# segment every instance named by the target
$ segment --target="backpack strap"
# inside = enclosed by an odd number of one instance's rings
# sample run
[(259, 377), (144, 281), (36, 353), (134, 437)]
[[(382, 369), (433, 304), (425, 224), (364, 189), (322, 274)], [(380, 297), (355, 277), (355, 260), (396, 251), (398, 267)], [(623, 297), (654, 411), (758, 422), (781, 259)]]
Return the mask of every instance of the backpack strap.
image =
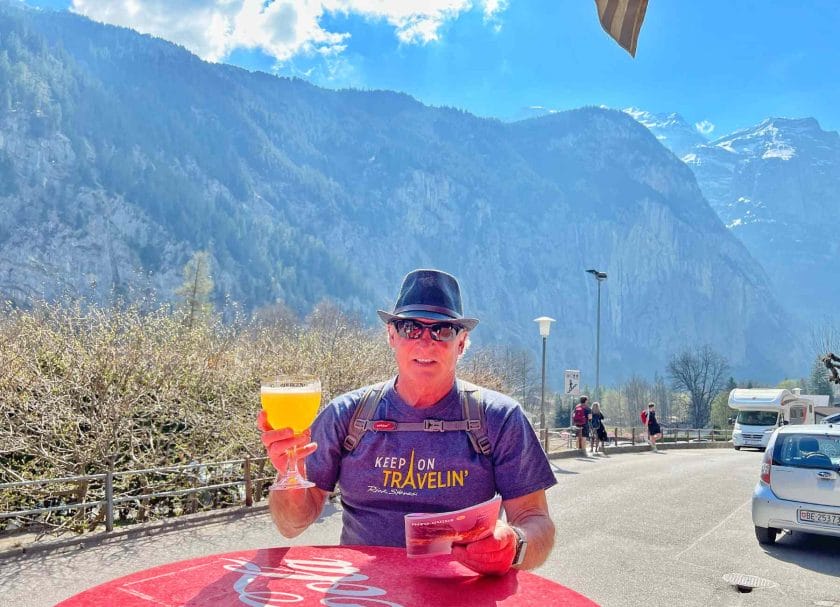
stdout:
[(457, 387), (462, 409), (463, 419), (455, 421), (431, 419), (426, 419), (421, 422), (398, 422), (383, 419), (373, 420), (373, 416), (384, 393), (387, 382), (376, 384), (368, 388), (353, 413), (343, 445), (347, 452), (353, 451), (366, 431), (421, 431), (432, 432), (467, 431), (472, 447), (475, 451), (486, 456), (490, 456), (492, 448), (487, 432), (484, 408), (480, 396), (480, 388), (468, 382), (457, 380)]
[(481, 399), (480, 388), (474, 384), (461, 380), (457, 380), (457, 386), (462, 408), (462, 413), (470, 441), (475, 451), (489, 457), (492, 452), (492, 446), (489, 439), (485, 415), (485, 408)]
[(355, 409), (350, 421), (348, 429), (348, 433), (343, 443), (344, 449), (348, 452), (352, 452), (355, 448), (364, 432), (368, 429), (368, 425), (384, 393), (386, 382), (382, 382), (368, 387), (360, 402)]

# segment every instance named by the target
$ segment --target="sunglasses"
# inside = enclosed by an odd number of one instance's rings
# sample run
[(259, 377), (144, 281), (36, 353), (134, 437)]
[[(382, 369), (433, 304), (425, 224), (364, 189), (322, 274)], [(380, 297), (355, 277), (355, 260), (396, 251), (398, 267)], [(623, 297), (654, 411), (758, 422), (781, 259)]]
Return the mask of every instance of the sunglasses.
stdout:
[(426, 325), (412, 320), (400, 320), (392, 322), (399, 336), (406, 339), (416, 340), (421, 338), (425, 330), (427, 329), (432, 340), (442, 342), (449, 342), (456, 338), (462, 327), (448, 322), (443, 322)]

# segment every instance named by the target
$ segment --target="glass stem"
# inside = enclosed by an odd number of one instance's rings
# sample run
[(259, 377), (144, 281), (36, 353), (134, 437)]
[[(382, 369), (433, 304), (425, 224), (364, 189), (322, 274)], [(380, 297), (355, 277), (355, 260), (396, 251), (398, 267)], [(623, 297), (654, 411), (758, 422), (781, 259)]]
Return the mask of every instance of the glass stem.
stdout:
[(297, 470), (297, 464), (296, 447), (292, 447), (287, 453), (287, 468), (286, 472), (288, 477), (294, 476)]

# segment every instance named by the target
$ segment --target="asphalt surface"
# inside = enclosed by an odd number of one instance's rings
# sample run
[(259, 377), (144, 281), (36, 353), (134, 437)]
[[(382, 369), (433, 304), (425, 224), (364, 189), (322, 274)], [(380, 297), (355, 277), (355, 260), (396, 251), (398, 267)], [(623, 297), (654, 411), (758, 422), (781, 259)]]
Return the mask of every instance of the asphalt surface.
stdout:
[[(629, 453), (552, 460), (559, 484), (548, 492), (550, 508), (557, 527), (557, 545), (546, 563), (534, 572), (581, 592), (605, 607), (638, 606), (729, 606), (840, 607), (840, 539), (796, 534), (781, 537), (776, 546), (765, 550), (755, 541), (750, 515), (750, 496), (758, 474), (761, 455), (757, 452), (711, 449)], [(21, 555), (0, 555), (0, 607), (38, 607), (52, 605), (89, 587), (150, 567), (211, 554), (286, 545), (326, 545), (339, 543), (340, 511), (329, 505), (323, 518), (297, 539), (289, 541), (275, 533), (266, 510), (228, 515), (223, 520), (195, 522), (172, 531), (150, 530), (88, 546)], [(743, 594), (724, 579), (726, 574), (753, 576), (771, 586)]]

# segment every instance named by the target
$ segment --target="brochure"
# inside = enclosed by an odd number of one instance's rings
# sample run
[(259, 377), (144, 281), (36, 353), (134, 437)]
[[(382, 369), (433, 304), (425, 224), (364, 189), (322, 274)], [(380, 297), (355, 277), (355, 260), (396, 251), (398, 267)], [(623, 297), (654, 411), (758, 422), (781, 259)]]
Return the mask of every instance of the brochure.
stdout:
[(408, 557), (427, 557), (451, 553), (453, 543), (467, 543), (481, 539), (492, 534), (499, 516), (502, 497), (498, 495), (487, 501), (470, 507), (455, 511), (428, 514), (424, 513), (413, 513), (405, 515), (406, 548)]

